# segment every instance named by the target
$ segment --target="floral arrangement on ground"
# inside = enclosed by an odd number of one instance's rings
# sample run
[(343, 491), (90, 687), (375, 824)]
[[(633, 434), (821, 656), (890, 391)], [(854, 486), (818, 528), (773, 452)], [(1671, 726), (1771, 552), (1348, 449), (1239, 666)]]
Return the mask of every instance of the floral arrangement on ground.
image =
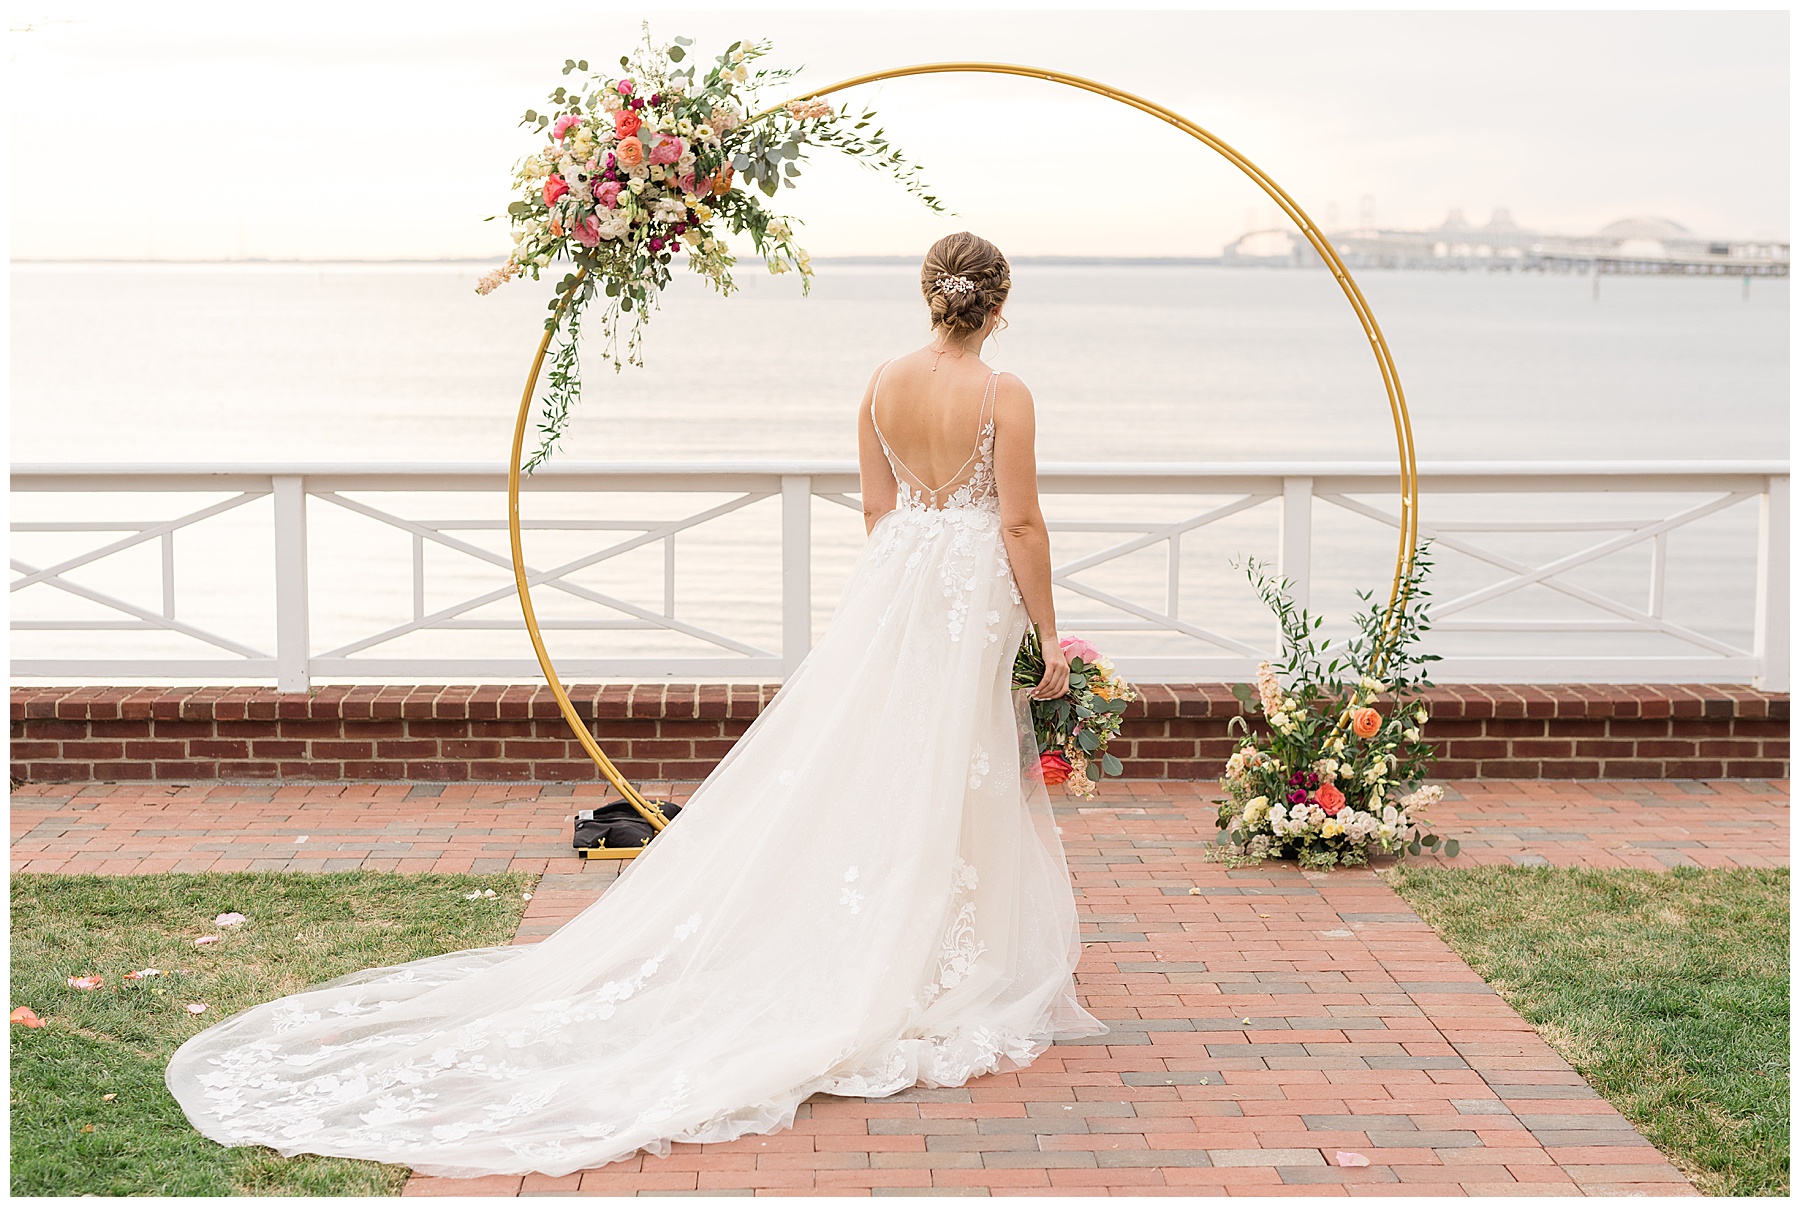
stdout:
[(767, 197), (794, 186), (809, 148), (828, 147), (893, 176), (935, 212), (943, 210), (912, 164), (888, 142), (872, 111), (851, 112), (814, 97), (764, 107), (761, 93), (796, 76), (796, 69), (756, 66), (772, 50), (768, 42), (745, 38), (731, 44), (701, 76), (689, 59), (690, 38), (655, 45), (646, 26), (642, 48), (619, 60), (621, 76), (590, 70), (587, 60), (566, 60), (562, 71), (578, 79), (551, 92), (549, 111), (528, 110), (520, 121), (549, 140), (517, 165), (513, 184), (518, 196), (506, 208), (514, 247), (504, 265), (483, 277), (476, 289), (485, 295), (516, 276), (536, 278), (561, 260), (574, 267), (559, 280), (545, 325), (556, 340), (538, 425), (540, 444), (524, 468), (536, 469), (558, 445), (581, 387), (579, 343), (584, 306), (603, 295), (601, 355), (618, 369), (640, 362), (642, 326), (672, 278), (672, 258), (685, 250), (690, 267), (724, 295), (735, 289), (726, 234), (746, 234), (771, 273), (796, 272), (807, 291), (812, 273), (809, 255), (795, 240), (794, 220), (775, 213), (750, 188)]
[[(1372, 852), (1417, 856), (1441, 841), (1426, 829), (1427, 811), (1444, 796), (1441, 787), (1421, 783), (1434, 751), (1422, 734), (1430, 715), (1418, 691), (1431, 685), (1424, 668), (1439, 657), (1415, 649), (1430, 625), (1423, 582), (1429, 570), (1426, 542), (1416, 553), (1397, 610), (1373, 604), (1356, 618), (1358, 633), (1326, 664), (1331, 642), (1317, 634), (1323, 620), (1293, 605), (1288, 579), (1273, 580), (1254, 558), (1246, 570), (1261, 599), (1275, 614), (1281, 630), (1282, 659), (1260, 663), (1256, 688), (1234, 684), (1233, 694), (1267, 720), (1267, 733), (1254, 734), (1241, 714), (1231, 720), (1243, 732), (1220, 781), (1228, 797), (1219, 801), (1219, 857), (1236, 866), (1272, 857), (1292, 857), (1306, 869), (1366, 864)], [(1443, 855), (1457, 855), (1457, 841), (1442, 842)], [(1384, 694), (1391, 702), (1385, 714), (1375, 705)]]
[[(1065, 784), (1068, 794), (1092, 799), (1099, 778), (1122, 773), (1123, 763), (1106, 749), (1121, 728), (1128, 705), (1140, 696), (1134, 687), (1119, 676), (1113, 663), (1088, 642), (1070, 636), (1059, 641), (1070, 662), (1069, 690), (1061, 697), (1030, 701), (1041, 774), (1047, 785)], [(1013, 688), (1031, 688), (1041, 681), (1046, 665), (1035, 627), (1029, 628), (1014, 661)]]

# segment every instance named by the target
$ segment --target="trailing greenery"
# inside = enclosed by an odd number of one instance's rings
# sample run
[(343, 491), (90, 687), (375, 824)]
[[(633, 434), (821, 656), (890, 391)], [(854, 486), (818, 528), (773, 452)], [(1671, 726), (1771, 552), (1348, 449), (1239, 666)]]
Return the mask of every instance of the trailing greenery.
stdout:
[[(222, 1148), (193, 1129), (163, 1083), (168, 1058), (184, 1039), (241, 1009), (351, 972), (457, 950), (506, 944), (515, 932), (536, 876), (358, 873), (218, 873), (121, 876), (15, 875), (11, 887), (12, 1006), (30, 1006), (46, 1023), (41, 1029), (11, 1025), (11, 1190), (14, 1195), (398, 1195), (409, 1173), (404, 1166), (313, 1156), (285, 1158), (264, 1147)], [(216, 914), (241, 912), (248, 920), (235, 927), (213, 927)], [(93, 975), (104, 979), (97, 989), (72, 989), (67, 978)], [(163, 974), (128, 982), (125, 972), (156, 968)], [(211, 933), (221, 940), (196, 948), (194, 938)], [(189, 1014), (188, 1003), (205, 1003), (205, 1013)], [(468, 900), (464, 894), (483, 890), (496, 895)]]
[(1789, 874), (1787, 869), (1647, 871), (1495, 867), (1456, 869), (1410, 865), (1386, 872), (1389, 882), (1583, 1077), (1707, 1194), (1780, 1196), (1789, 1194)]

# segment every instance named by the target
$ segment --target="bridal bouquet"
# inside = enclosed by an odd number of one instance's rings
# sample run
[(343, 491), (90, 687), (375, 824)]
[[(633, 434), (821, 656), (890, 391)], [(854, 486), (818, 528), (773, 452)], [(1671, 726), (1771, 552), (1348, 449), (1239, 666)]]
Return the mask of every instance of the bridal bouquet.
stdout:
[[(1120, 729), (1126, 709), (1139, 693), (1118, 675), (1112, 663), (1088, 643), (1077, 638), (1064, 638), (1060, 643), (1070, 662), (1069, 691), (1056, 699), (1030, 701), (1042, 776), (1047, 785), (1067, 783), (1067, 793), (1092, 798), (1096, 781), (1107, 774), (1118, 775), (1124, 770), (1119, 758), (1107, 752), (1107, 746)], [(1036, 686), (1042, 678), (1046, 666), (1035, 628), (1030, 628), (1016, 658), (1012, 681), (1015, 688)]]
[(830, 147), (890, 174), (934, 211), (943, 208), (921, 183), (917, 169), (888, 143), (869, 110), (854, 114), (816, 98), (760, 108), (760, 91), (795, 76), (795, 69), (756, 67), (771, 45), (747, 39), (732, 43), (702, 74), (689, 60), (689, 38), (655, 46), (646, 31), (644, 44), (635, 55), (619, 59), (620, 75), (590, 70), (587, 60), (566, 60), (562, 73), (577, 79), (551, 92), (549, 111), (528, 110), (520, 122), (548, 138), (514, 173), (515, 199), (507, 208), (514, 248), (504, 265), (483, 277), (476, 289), (484, 295), (518, 275), (535, 278), (561, 259), (575, 267), (559, 281), (545, 326), (558, 335), (539, 427), (542, 441), (525, 468), (533, 469), (550, 455), (566, 427), (571, 405), (580, 393), (579, 337), (583, 307), (596, 296), (604, 296), (602, 355), (617, 368), (641, 362), (638, 352), (643, 323), (670, 281), (672, 258), (685, 251), (689, 266), (723, 294), (732, 293), (734, 258), (723, 238), (746, 233), (772, 273), (796, 272), (807, 290), (812, 270), (807, 252), (796, 243), (792, 225), (761, 200), (794, 185), (809, 147)]
[[(1253, 735), (1240, 715), (1231, 722), (1245, 731), (1227, 765), (1221, 783), (1229, 797), (1219, 802), (1219, 840), (1228, 862), (1249, 863), (1270, 856), (1294, 856), (1302, 868), (1365, 864), (1371, 851), (1416, 855), (1440, 843), (1425, 827), (1427, 809), (1442, 798), (1442, 788), (1420, 785), (1433, 750), (1422, 734), (1430, 713), (1416, 698), (1419, 687), (1431, 685), (1423, 666), (1439, 656), (1413, 652), (1429, 625), (1423, 604), (1414, 604), (1394, 622), (1387, 662), (1379, 678), (1370, 672), (1388, 620), (1385, 607), (1374, 605), (1357, 618), (1360, 634), (1326, 665), (1320, 663), (1331, 642), (1314, 640), (1321, 621), (1294, 606), (1282, 582), (1272, 582), (1254, 559), (1247, 570), (1263, 601), (1275, 612), (1282, 632), (1282, 660), (1260, 663), (1256, 688), (1235, 684), (1232, 690), (1247, 707), (1259, 709), (1267, 722), (1267, 735)], [(1406, 587), (1411, 600), (1427, 596), (1421, 585), (1429, 566), (1421, 549)], [(1455, 856), (1458, 842), (1443, 842), (1443, 854)], [(1375, 705), (1383, 693), (1392, 701), (1385, 713)]]

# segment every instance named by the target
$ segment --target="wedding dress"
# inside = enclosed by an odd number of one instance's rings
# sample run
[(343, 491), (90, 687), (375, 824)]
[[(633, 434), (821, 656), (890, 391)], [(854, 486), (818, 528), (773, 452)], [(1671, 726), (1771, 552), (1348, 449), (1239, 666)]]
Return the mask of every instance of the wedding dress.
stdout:
[(884, 1096), (915, 1085), (955, 1087), (980, 1074), (1025, 1066), (1053, 1041), (1106, 1030), (1075, 1001), (1072, 979), (1080, 951), (1071, 883), (1037, 763), (1025, 693), (1011, 691), (1011, 665), (1028, 623), (1001, 539), (989, 378), (969, 477), (932, 492), (879, 439), (899, 482), (898, 506), (875, 523), (825, 635), (671, 824), (598, 901), (539, 944), (468, 950), (355, 973), (240, 1012), (186, 1041), (170, 1060), (165, 1082), (197, 1128), (216, 1142), (402, 1163), (430, 1175), (563, 1174), (682, 1142), (710, 1142), (786, 1128), (809, 1095)]

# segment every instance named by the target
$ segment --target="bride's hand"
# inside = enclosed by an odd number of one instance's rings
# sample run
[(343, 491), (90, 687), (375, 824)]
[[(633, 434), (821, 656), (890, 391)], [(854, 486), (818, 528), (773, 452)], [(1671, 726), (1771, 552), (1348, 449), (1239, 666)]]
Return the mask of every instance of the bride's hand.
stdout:
[(1039, 684), (1031, 691), (1031, 698), (1037, 700), (1057, 699), (1067, 693), (1069, 685), (1070, 667), (1068, 657), (1059, 644), (1052, 642), (1044, 650), (1045, 669)]

